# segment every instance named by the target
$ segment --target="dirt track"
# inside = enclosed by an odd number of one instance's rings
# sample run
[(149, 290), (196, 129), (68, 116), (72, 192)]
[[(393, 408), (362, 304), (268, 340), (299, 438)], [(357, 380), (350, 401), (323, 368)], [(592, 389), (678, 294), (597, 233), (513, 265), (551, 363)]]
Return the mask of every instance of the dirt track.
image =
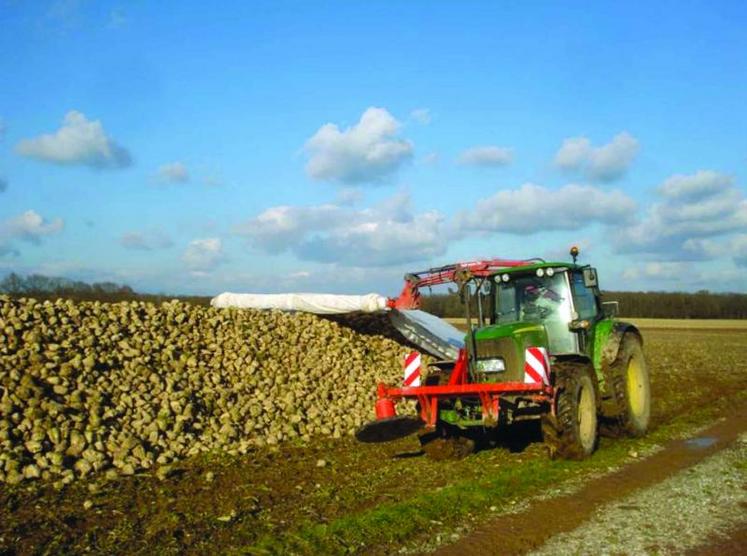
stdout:
[[(646, 500), (652, 489), (684, 470), (695, 471), (692, 467), (726, 449), (734, 450), (733, 446), (741, 433), (747, 432), (747, 407), (740, 410), (702, 432), (697, 439), (672, 441), (655, 454), (616, 472), (593, 480), (578, 492), (548, 500), (540, 500), (521, 513), (501, 517), (484, 525), (472, 534), (455, 544), (436, 551), (440, 555), (524, 554), (538, 549), (538, 554), (616, 553), (668, 552), (667, 546), (638, 546), (634, 530), (644, 523), (653, 528), (657, 521), (682, 525), (681, 515), (666, 510), (677, 502), (676, 497), (670, 497), (668, 503), (647, 509), (660, 511), (644, 512), (642, 500)], [(662, 530), (663, 540), (679, 549), (683, 548), (682, 540), (670, 529)], [(624, 500), (623, 511), (627, 509), (627, 524), (617, 519), (610, 506)], [(724, 484), (723, 468), (701, 471), (715, 479), (720, 486)], [(685, 514), (690, 526), (698, 536), (704, 531), (697, 529), (691, 514)], [(743, 458), (747, 453), (743, 442), (739, 442), (737, 457)], [(636, 501), (625, 500), (629, 494), (640, 492)], [(630, 514), (641, 511), (640, 519), (636, 520)], [(740, 487), (742, 499), (747, 499), (747, 493)], [(736, 504), (738, 511), (744, 500), (739, 499)], [(687, 539), (692, 547), (692, 539)]]

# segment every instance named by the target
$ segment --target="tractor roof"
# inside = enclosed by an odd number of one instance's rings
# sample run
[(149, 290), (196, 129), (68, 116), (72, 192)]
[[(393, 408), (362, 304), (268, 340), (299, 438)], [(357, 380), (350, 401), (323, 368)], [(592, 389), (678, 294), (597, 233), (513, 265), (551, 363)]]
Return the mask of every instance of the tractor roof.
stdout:
[(579, 264), (566, 261), (538, 261), (520, 266), (515, 266), (503, 268), (498, 268), (490, 275), (507, 273), (520, 274), (536, 272), (535, 271), (540, 268), (562, 268), (572, 270), (582, 269), (585, 265), (579, 265)]

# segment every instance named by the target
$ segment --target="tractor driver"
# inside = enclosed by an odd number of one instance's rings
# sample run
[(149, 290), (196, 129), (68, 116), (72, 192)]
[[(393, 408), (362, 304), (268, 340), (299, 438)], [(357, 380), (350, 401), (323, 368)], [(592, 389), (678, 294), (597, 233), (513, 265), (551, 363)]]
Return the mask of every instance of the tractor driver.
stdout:
[(522, 308), (523, 316), (522, 320), (544, 320), (553, 315), (557, 310), (561, 301), (561, 297), (555, 292), (538, 282), (535, 282), (524, 287)]

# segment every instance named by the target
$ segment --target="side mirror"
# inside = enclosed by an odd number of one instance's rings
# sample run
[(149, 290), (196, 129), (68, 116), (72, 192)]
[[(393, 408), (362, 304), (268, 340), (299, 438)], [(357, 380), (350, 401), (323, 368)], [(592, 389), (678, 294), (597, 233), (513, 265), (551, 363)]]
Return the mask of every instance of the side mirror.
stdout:
[(609, 301), (607, 302), (603, 302), (602, 305), (604, 315), (609, 318), (615, 318), (619, 313), (619, 301)]
[(597, 273), (595, 268), (584, 268), (583, 273), (584, 285), (588, 288), (598, 287)]

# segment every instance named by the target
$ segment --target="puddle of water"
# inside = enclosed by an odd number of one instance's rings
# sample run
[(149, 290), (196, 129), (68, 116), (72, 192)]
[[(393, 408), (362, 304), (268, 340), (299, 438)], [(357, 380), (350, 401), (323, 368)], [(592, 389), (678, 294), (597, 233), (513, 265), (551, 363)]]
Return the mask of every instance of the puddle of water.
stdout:
[(692, 438), (685, 441), (685, 445), (689, 448), (696, 449), (704, 449), (709, 447), (716, 443), (717, 439), (714, 437), (698, 437), (696, 438)]

